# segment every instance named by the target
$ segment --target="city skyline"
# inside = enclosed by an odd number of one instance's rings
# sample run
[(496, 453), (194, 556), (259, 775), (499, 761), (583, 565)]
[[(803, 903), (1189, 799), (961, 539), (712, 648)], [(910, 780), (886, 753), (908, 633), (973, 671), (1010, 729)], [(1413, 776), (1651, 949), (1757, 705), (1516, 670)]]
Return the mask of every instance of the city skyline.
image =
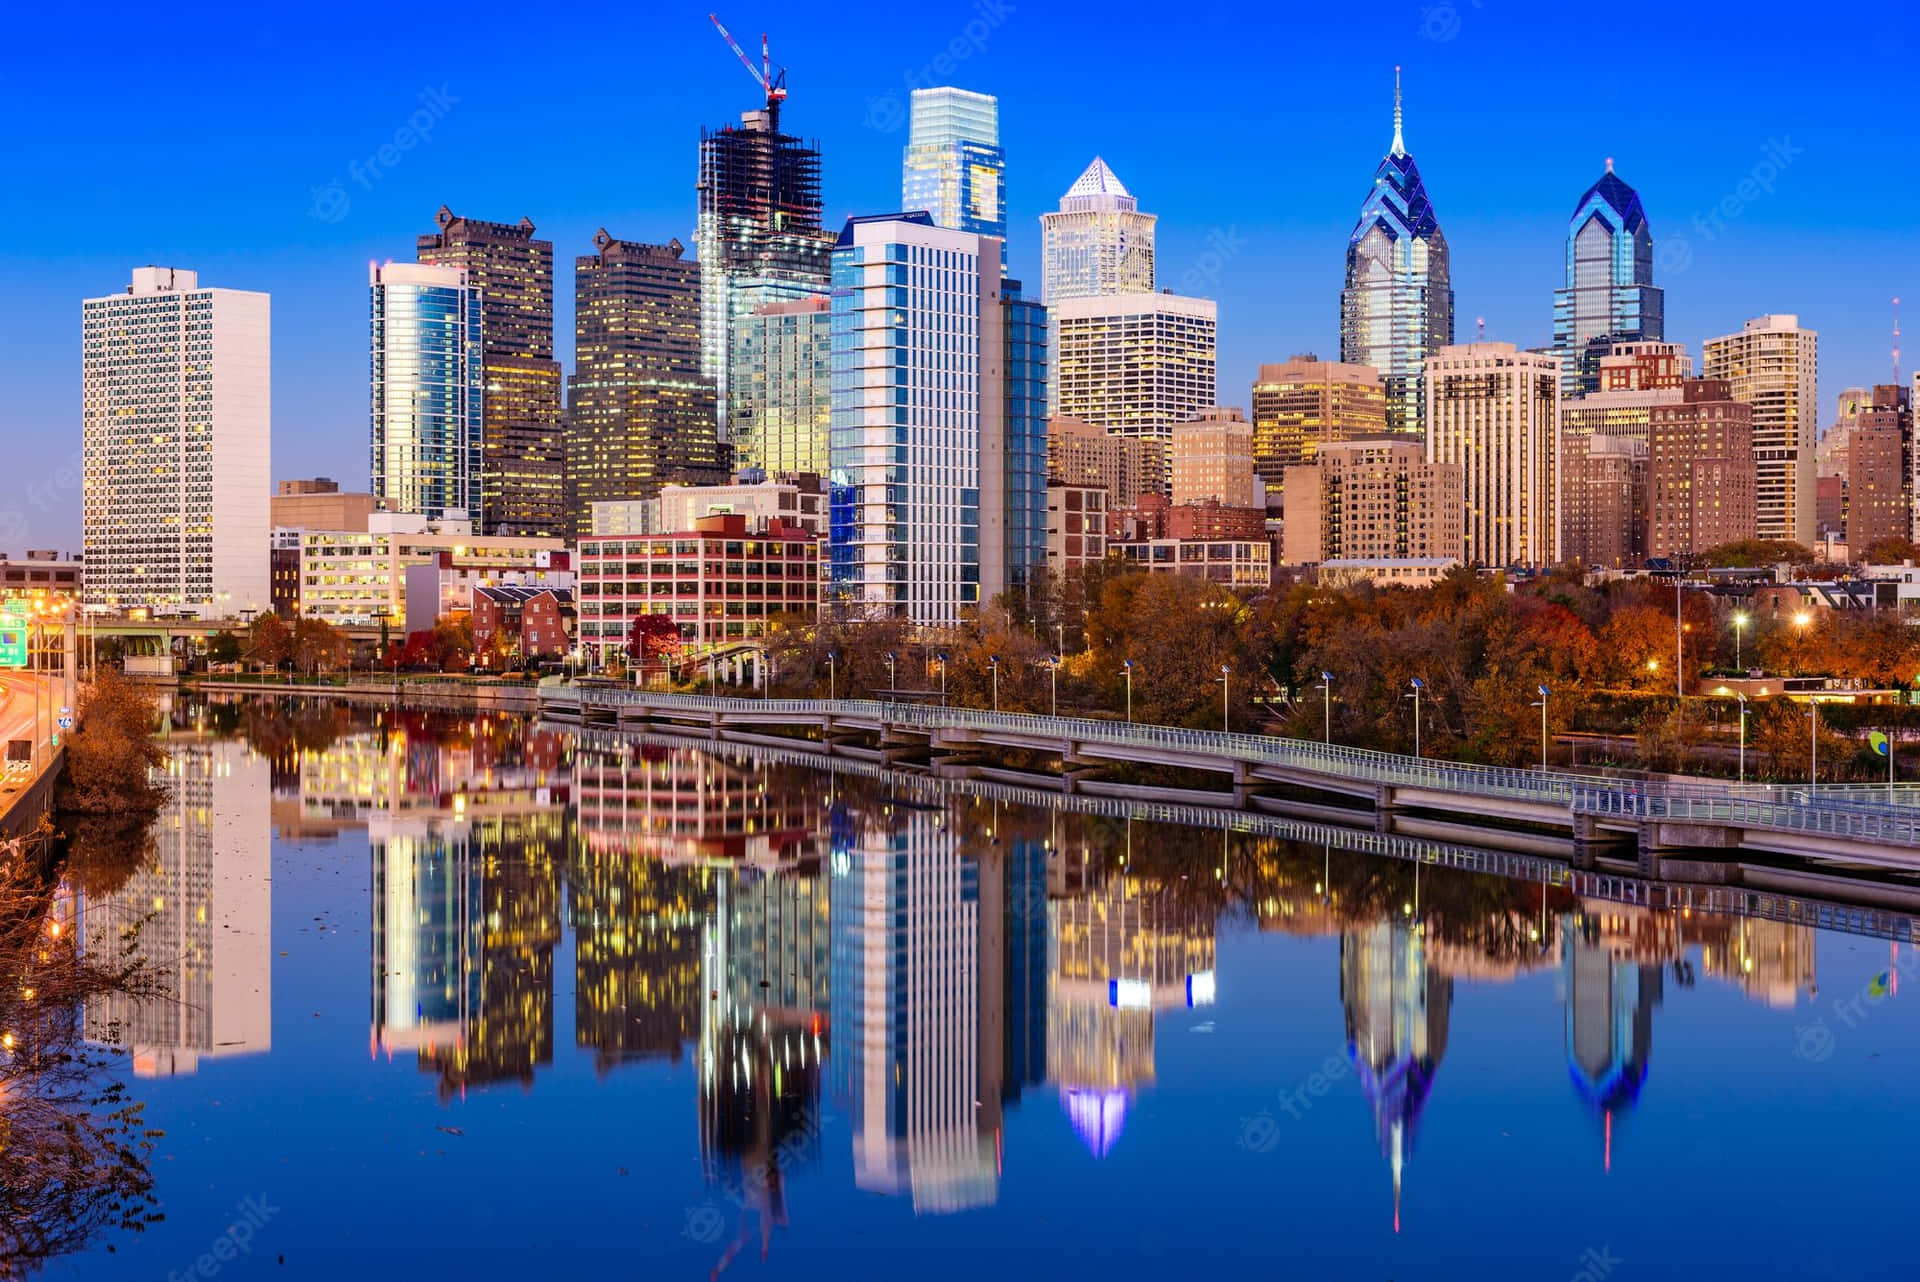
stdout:
[[(1671, 335), (1691, 348), (1764, 313), (1794, 311), (1824, 336), (1823, 387), (1867, 386), (1890, 380), (1891, 299), (1908, 281), (1847, 281), (1833, 268), (1887, 229), (1838, 194), (1868, 158), (1842, 122), (1868, 109), (1860, 91), (1789, 90), (1742, 132), (1705, 146), (1671, 120), (1699, 121), (1738, 63), (1779, 58), (1755, 33), (1727, 33), (1691, 16), (1670, 31), (1648, 67), (1678, 69), (1711, 33), (1729, 71), (1675, 86), (1658, 110), (1602, 88), (1609, 110), (1575, 131), (1520, 120), (1509, 140), (1538, 158), (1524, 167), (1486, 153), (1479, 69), (1496, 66), (1516, 103), (1550, 71), (1514, 67), (1511, 50), (1553, 37), (1559, 18), (1446, 10), (1458, 23), (1430, 31), (1412, 8), (1375, 65), (1317, 69), (1284, 91), (1284, 110), (1309, 113), (1317, 127), (1295, 144), (1284, 178), (1261, 183), (1254, 203), (1184, 179), (1196, 166), (1224, 174), (1233, 139), (1214, 125), (1239, 110), (1252, 88), (1220, 83), (1205, 106), (1112, 102), (1096, 114), (1068, 110), (1082, 78), (1022, 76), (1066, 14), (1008, 13), (963, 58), (932, 66), (970, 14), (916, 13), (853, 46), (871, 71), (831, 38), (779, 13), (724, 15), (769, 28), (792, 89), (783, 124), (822, 144), (827, 225), (853, 213), (887, 212), (897, 198), (910, 75), (998, 95), (1003, 145), (1021, 180), (1009, 189), (1010, 275), (1038, 283), (1038, 218), (1099, 154), (1160, 217), (1161, 284), (1221, 302), (1221, 385), (1228, 404), (1259, 366), (1298, 351), (1337, 352), (1338, 249), (1379, 151), (1393, 62), (1404, 63), (1424, 175), (1448, 222), (1461, 338), (1485, 315), (1488, 335), (1527, 347), (1551, 342), (1551, 291), (1563, 283), (1566, 214), (1610, 154), (1632, 176), (1653, 225)], [(22, 494), (0, 508), (2, 543), (78, 547), (77, 486), (61, 479), (77, 447), (73, 302), (112, 287), (132, 263), (171, 263), (276, 298), (277, 461), (283, 474), (330, 473), (357, 486), (361, 411), (358, 272), (366, 260), (409, 257), (409, 241), (441, 203), (496, 219), (530, 216), (556, 244), (582, 245), (603, 222), (647, 241), (692, 238), (692, 157), (701, 130), (753, 106), (753, 91), (698, 13), (672, 23), (628, 93), (639, 121), (620, 174), (594, 172), (579, 156), (590, 140), (563, 132), (514, 152), (525, 164), (484, 164), (490, 128), (506, 126), (519, 104), (482, 91), (486, 74), (450, 44), (443, 64), (360, 71), (363, 102), (275, 81), (273, 110), (258, 124), (225, 112), (208, 146), (248, 147), (263, 127), (282, 133), (281, 166), (223, 207), (170, 193), (134, 195), (92, 157), (30, 141), (10, 271), (25, 371), (13, 421), (27, 443)], [(542, 73), (543, 101), (514, 136), (609, 99), (603, 87), (555, 84)], [(206, 32), (209, 52), (293, 47), (269, 28), (251, 36)], [(1157, 60), (1253, 20), (1226, 12), (1151, 54)], [(555, 335), (571, 368), (571, 300), (559, 290)], [(1103, 80), (1144, 73), (1145, 52), (1112, 57)], [(415, 117), (424, 132), (379, 164), (378, 150)], [(64, 53), (21, 79), (23, 91), (63, 74)], [(109, 152), (130, 164), (159, 141), (133, 137)], [(117, 90), (85, 105), (75, 123), (121, 104)], [(314, 201), (337, 188), (345, 208)], [(74, 218), (41, 214), (72, 202)], [(1838, 38), (1818, 32), (1810, 52)]]

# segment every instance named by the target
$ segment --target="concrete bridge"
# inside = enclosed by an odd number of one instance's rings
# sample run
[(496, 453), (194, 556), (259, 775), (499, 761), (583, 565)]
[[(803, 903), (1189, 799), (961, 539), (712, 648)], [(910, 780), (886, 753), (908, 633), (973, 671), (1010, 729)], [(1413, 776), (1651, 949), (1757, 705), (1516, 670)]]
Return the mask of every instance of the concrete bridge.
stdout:
[[(1053, 788), (978, 777), (904, 773), (877, 761), (821, 752), (818, 745), (775, 746), (756, 743), (728, 743), (715, 749), (684, 734), (588, 727), (579, 732), (578, 747), (591, 754), (618, 758), (642, 747), (697, 747), (730, 761), (788, 765), (884, 782), (891, 794), (917, 804), (938, 805), (956, 794), (1033, 808), (1100, 816), (1132, 823), (1177, 825), (1320, 846), (1323, 851), (1371, 856), (1558, 888), (1580, 899), (1594, 899), (1666, 912), (1690, 912), (1770, 921), (1920, 945), (1920, 890), (1822, 873), (1763, 866), (1741, 870), (1740, 884), (1702, 883), (1572, 867), (1562, 860), (1421, 836), (1320, 822), (1296, 815), (1075, 793), (1063, 795)], [(1688, 872), (1688, 865), (1671, 861), (1663, 872)]]
[[(1658, 873), (1663, 860), (1703, 864), (1737, 859), (1741, 852), (1910, 871), (1920, 869), (1920, 785), (1787, 786), (1702, 780), (1640, 781), (1562, 771), (1479, 766), (1282, 738), (1070, 717), (1054, 717), (874, 700), (766, 700), (666, 694), (635, 689), (543, 686), (540, 711), (549, 718), (582, 724), (671, 731), (717, 742), (754, 743), (897, 764), (926, 753), (934, 770), (982, 749), (1019, 750), (1057, 759), (1059, 790), (1259, 809), (1279, 789), (1325, 797), (1318, 818), (1410, 834), (1440, 826), (1480, 825), (1492, 845), (1511, 832), (1525, 849), (1528, 833), (1570, 836), (1573, 865), (1587, 868), (1624, 845), (1643, 874)], [(1133, 763), (1221, 774), (1228, 790), (1139, 789), (1090, 777), (1112, 763)]]

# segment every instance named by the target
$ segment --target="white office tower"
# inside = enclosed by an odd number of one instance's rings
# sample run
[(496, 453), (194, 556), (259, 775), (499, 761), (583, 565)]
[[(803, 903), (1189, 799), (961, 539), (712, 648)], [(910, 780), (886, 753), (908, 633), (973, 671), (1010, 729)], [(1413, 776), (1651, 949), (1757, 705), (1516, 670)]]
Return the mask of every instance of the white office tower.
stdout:
[(1069, 298), (1048, 307), (1053, 339), (1049, 388), (1053, 414), (1075, 418), (1121, 436), (1147, 439), (1158, 443), (1156, 474), (1145, 488), (1165, 494), (1168, 488), (1167, 453), (1175, 425), (1192, 421), (1217, 403), (1217, 307), (1215, 301), (1163, 293), (1142, 292)]
[(270, 300), (267, 293), (198, 287), (196, 272), (172, 268), (136, 268), (126, 292), (83, 301), (83, 529), (87, 570), (84, 600), (89, 611), (120, 612), (132, 609), (203, 618), (243, 618), (270, 608)]
[(1007, 401), (1006, 327), (997, 239), (935, 226), (925, 212), (850, 219), (833, 254), (831, 464), (831, 576), (836, 606), (853, 617), (903, 617), (918, 625), (957, 625), (963, 611), (992, 600), (1006, 585)]
[(1137, 200), (1098, 156), (1061, 198), (1059, 209), (1041, 214), (1044, 301), (1051, 306), (1069, 299), (1114, 294), (1151, 292), (1154, 288), (1154, 243), (1156, 215), (1139, 211)]
[(265, 1052), (272, 1046), (272, 795), (269, 760), (240, 742), (221, 740), (173, 745), (167, 769), (168, 802), (153, 825), (154, 855), (116, 892), (81, 897), (80, 924), (82, 946), (103, 956), (122, 956), (125, 948), (170, 980), (164, 997), (146, 999), (115, 991), (88, 998), (84, 1014), (87, 1040), (117, 1043), (128, 1050), (135, 1077), (161, 1077), (195, 1073), (202, 1060)]

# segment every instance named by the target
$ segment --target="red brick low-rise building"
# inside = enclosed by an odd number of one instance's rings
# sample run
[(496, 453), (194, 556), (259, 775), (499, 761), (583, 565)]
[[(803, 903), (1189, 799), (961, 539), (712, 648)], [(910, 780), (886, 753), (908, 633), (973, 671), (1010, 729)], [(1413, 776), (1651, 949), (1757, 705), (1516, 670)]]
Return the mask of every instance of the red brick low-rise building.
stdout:
[(505, 635), (507, 652), (525, 658), (561, 656), (571, 648), (574, 613), (573, 592), (564, 588), (513, 586), (478, 586), (472, 589), (471, 621), (476, 653), (487, 656), (496, 634)]
[(582, 539), (577, 574), (581, 645), (596, 662), (626, 648), (634, 619), (651, 613), (671, 617), (687, 644), (712, 644), (764, 636), (772, 620), (782, 615), (817, 616), (820, 604), (820, 543), (816, 533), (772, 519), (755, 528), (743, 514), (719, 514), (698, 519), (693, 530), (645, 537), (601, 537)]

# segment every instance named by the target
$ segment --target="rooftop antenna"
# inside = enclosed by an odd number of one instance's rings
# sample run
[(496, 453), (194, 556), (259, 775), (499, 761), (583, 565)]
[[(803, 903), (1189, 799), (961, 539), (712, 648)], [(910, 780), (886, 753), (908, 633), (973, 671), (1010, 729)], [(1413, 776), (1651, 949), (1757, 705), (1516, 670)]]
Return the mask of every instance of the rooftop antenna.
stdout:
[(1483, 343), (1486, 341), (1486, 320), (1484, 316), (1476, 317), (1477, 337), (1476, 341)]
[(1899, 314), (1900, 299), (1896, 296), (1892, 299), (1893, 311), (1892, 351), (1893, 375), (1894, 384), (1899, 385), (1901, 378), (1901, 360)]
[(1394, 126), (1391, 155), (1405, 155), (1405, 149), (1403, 140), (1402, 119), (1401, 66), (1395, 65)]

